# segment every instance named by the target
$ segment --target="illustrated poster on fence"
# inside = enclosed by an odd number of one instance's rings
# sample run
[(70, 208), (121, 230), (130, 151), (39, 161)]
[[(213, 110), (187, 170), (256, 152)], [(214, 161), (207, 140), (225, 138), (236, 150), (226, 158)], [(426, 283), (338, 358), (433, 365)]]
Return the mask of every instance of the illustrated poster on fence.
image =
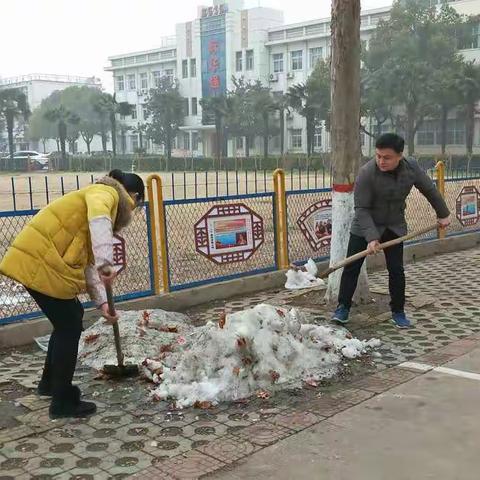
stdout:
[(476, 224), (480, 218), (480, 195), (475, 186), (465, 186), (461, 191), (456, 201), (456, 215), (458, 219), (463, 226), (471, 226)]
[(332, 214), (331, 199), (324, 199), (313, 204), (306, 209), (297, 220), (297, 224), (313, 250), (316, 251), (329, 246), (331, 241), (332, 227)]
[(222, 264), (240, 262), (249, 259), (261, 245), (264, 241), (264, 232), (263, 219), (251, 209), (244, 204), (227, 204), (213, 206), (195, 225), (195, 235), (196, 251), (215, 263)]

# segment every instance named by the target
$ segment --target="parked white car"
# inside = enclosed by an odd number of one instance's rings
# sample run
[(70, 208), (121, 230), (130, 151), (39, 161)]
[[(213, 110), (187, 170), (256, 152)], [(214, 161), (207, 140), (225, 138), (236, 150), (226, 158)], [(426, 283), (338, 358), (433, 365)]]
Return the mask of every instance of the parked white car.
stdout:
[[(48, 169), (49, 161), (49, 154), (45, 154), (34, 151), (18, 151), (13, 154), (14, 162), (17, 161), (30, 159), (32, 163), (32, 167), (36, 169)], [(9, 160), (9, 155), (2, 157), (2, 160)]]

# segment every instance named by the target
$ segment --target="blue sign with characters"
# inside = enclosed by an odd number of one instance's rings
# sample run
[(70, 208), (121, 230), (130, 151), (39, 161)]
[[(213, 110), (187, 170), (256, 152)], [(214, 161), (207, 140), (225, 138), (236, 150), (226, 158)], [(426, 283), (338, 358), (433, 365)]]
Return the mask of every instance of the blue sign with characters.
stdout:
[(202, 65), (202, 95), (204, 98), (208, 97), (225, 95), (226, 89), (226, 41), (225, 14), (216, 16), (201, 18), (201, 43)]

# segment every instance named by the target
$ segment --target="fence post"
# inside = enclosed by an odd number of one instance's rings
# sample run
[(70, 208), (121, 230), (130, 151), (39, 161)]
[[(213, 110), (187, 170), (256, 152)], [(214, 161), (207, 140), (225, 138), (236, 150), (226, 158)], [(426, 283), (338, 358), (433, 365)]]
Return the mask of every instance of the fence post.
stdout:
[[(435, 168), (436, 172), (436, 178), (437, 188), (443, 198), (445, 198), (445, 166), (444, 162), (440, 160), (436, 164)], [(437, 228), (437, 235), (438, 239), (444, 239), (446, 234), (445, 228)]]
[[(147, 191), (150, 207), (149, 211), (150, 217), (151, 232), (152, 246), (154, 277), (154, 288), (155, 294), (160, 294), (160, 268), (163, 285), (163, 292), (169, 292), (168, 268), (168, 264), (165, 227), (165, 210), (163, 200), (163, 189), (162, 180), (159, 175), (153, 174), (147, 178)], [(158, 228), (160, 247), (159, 251), (157, 240), (157, 214), (158, 216)], [(156, 189), (156, 197), (155, 195), (154, 188)]]
[(289, 268), (287, 229), (288, 225), (287, 218), (287, 209), (285, 183), (285, 172), (281, 169), (276, 169), (273, 175), (274, 190), (275, 194), (274, 198), (276, 215), (274, 221), (275, 221), (277, 241), (276, 243), (277, 257), (277, 268), (281, 270)]

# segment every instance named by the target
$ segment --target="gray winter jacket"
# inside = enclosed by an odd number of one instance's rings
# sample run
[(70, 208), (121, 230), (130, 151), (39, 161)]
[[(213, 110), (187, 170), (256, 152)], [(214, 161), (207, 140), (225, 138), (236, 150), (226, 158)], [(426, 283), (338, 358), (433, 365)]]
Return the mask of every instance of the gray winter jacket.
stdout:
[(383, 172), (377, 167), (375, 159), (371, 160), (360, 169), (355, 185), (354, 195), (355, 213), (350, 233), (366, 238), (367, 242), (380, 239), (385, 230), (389, 229), (400, 236), (407, 234), (407, 224), (405, 218), (406, 199), (412, 188), (414, 186), (424, 195), (435, 211), (438, 218), (447, 218), (450, 212), (444, 200), (433, 182), (414, 160), (402, 158), (398, 167), (393, 172)]

